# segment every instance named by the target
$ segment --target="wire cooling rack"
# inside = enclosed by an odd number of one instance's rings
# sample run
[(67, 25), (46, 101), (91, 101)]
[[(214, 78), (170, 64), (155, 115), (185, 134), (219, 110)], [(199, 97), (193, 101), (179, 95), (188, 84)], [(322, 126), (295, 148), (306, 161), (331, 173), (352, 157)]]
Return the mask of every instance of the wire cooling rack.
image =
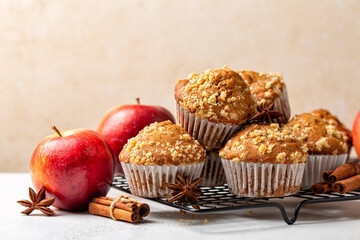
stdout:
[[(290, 225), (295, 223), (299, 215), (301, 208), (305, 205), (330, 202), (355, 200), (360, 199), (360, 189), (355, 190), (344, 194), (332, 193), (332, 192), (324, 194), (314, 194), (308, 189), (303, 190), (296, 194), (284, 197), (270, 198), (249, 198), (236, 196), (230, 193), (227, 184), (219, 186), (211, 187), (201, 187), (203, 193), (199, 198), (199, 202), (194, 202), (172, 203), (168, 202), (166, 198), (155, 198), (149, 199), (159, 203), (191, 213), (201, 214), (202, 213), (213, 213), (218, 212), (239, 210), (271, 207), (279, 209), (285, 222)], [(288, 216), (283, 205), (281, 203), (283, 200), (289, 198), (294, 198), (300, 200), (294, 210), (294, 214), (290, 219)], [(112, 186), (126, 192), (131, 193), (126, 178), (121, 176), (115, 176)], [(200, 209), (193, 208), (194, 205), (200, 207)]]

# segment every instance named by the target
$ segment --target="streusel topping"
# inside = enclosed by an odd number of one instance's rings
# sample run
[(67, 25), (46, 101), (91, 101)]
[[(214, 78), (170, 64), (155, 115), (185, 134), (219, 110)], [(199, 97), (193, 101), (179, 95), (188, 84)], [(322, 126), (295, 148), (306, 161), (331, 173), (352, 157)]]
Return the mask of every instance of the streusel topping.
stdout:
[(348, 146), (345, 139), (343, 134), (336, 129), (335, 126), (329, 124), (322, 119), (313, 115), (309, 113), (304, 113), (304, 114), (293, 116), (295, 117), (284, 126), (289, 128), (293, 135), (297, 137), (301, 142), (305, 143), (309, 149), (309, 154), (334, 155), (338, 155), (346, 153), (348, 149)]
[(284, 84), (283, 78), (281, 73), (266, 73), (243, 70), (238, 72), (240, 75), (248, 85), (252, 94), (255, 98), (258, 104), (264, 104), (269, 105), (275, 101), (283, 92)]
[(318, 109), (310, 112), (312, 114), (317, 117), (321, 118), (330, 125), (333, 125), (336, 129), (344, 134), (344, 137), (350, 147), (352, 145), (352, 141), (351, 132), (335, 115), (331, 114), (328, 110), (322, 109)]
[(190, 74), (186, 80), (179, 80), (175, 88), (175, 97), (177, 101), (182, 107), (190, 112), (195, 114), (196, 117), (208, 120), (215, 123), (234, 124), (240, 125), (244, 123), (257, 112), (256, 107), (256, 102), (254, 98), (251, 94), (249, 88), (239, 74), (225, 67), (221, 69), (207, 70), (201, 74)]
[(306, 162), (308, 157), (306, 145), (303, 144), (292, 135), (289, 130), (280, 128), (279, 124), (262, 125), (254, 124), (239, 132), (228, 141), (223, 149), (220, 150), (220, 156), (225, 159), (234, 161), (235, 162), (239, 161), (250, 162), (273, 163), (287, 164), (294, 163), (301, 163)]
[(158, 123), (154, 123), (146, 127), (135, 137), (128, 140), (120, 154), (119, 159), (121, 162), (146, 165), (180, 165), (200, 163), (205, 162), (206, 158), (206, 150), (200, 145), (198, 141), (188, 134), (184, 129), (170, 121), (165, 121)]

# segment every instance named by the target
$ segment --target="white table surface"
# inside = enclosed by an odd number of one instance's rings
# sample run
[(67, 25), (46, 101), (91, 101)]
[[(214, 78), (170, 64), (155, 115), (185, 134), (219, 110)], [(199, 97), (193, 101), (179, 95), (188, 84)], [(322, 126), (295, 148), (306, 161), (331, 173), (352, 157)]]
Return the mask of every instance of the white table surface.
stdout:
[[(188, 214), (184, 216), (170, 207), (145, 199), (134, 197), (137, 201), (149, 203), (152, 212), (142, 223), (134, 224), (112, 220), (108, 218), (91, 215), (86, 212), (68, 212), (52, 208), (58, 214), (53, 217), (45, 216), (36, 211), (29, 216), (19, 213), (25, 209), (15, 201), (28, 198), (28, 187), (32, 187), (29, 174), (0, 174), (1, 200), (0, 229), (0, 239), (127, 239), (180, 239), (184, 240), (192, 238), (197, 239), (308, 239), (360, 239), (360, 201), (355, 201), (310, 205), (301, 210), (298, 221), (293, 225), (288, 225), (284, 222), (278, 209), (256, 209), (251, 212), (244, 210), (230, 212), (192, 216)], [(124, 193), (112, 187), (108, 195), (115, 197)], [(289, 209), (288, 214), (292, 216), (295, 202), (288, 201)], [(206, 217), (208, 224), (203, 224)], [(185, 220), (180, 223), (180, 219)]]

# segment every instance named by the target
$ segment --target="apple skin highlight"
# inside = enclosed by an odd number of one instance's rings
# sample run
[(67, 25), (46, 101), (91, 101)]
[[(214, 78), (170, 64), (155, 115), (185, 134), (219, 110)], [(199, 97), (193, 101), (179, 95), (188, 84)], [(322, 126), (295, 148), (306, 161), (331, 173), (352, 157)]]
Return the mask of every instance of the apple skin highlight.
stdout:
[(103, 137), (95, 131), (83, 129), (75, 129), (61, 132), (61, 137), (55, 133), (43, 139), (37, 146), (32, 155), (30, 166), (30, 170), (32, 181), (37, 192), (43, 186), (45, 186), (47, 198), (56, 197), (55, 203), (52, 205), (58, 208), (66, 210), (86, 210), (89, 202), (92, 197), (106, 195), (110, 189), (114, 174), (114, 156), (110, 147)]
[(115, 107), (105, 114), (97, 128), (97, 131), (104, 137), (111, 147), (115, 156), (115, 175), (124, 175), (118, 157), (120, 152), (129, 139), (136, 136), (143, 128), (155, 122), (160, 122), (169, 120), (175, 123), (175, 118), (168, 110), (160, 106), (153, 106), (137, 104), (138, 105), (123, 105)]
[(359, 111), (356, 116), (354, 122), (352, 131), (352, 135), (353, 145), (356, 151), (358, 158), (360, 158), (360, 111)]

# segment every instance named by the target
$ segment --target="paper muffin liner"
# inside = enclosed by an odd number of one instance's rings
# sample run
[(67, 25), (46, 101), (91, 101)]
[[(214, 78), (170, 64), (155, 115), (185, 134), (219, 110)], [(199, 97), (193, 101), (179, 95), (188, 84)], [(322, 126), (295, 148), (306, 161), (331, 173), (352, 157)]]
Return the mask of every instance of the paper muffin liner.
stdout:
[(197, 117), (193, 114), (181, 107), (179, 103), (176, 104), (177, 114), (177, 123), (181, 126), (191, 135), (200, 142), (200, 144), (207, 147), (216, 148), (221, 148), (226, 142), (236, 131), (240, 129), (240, 125), (229, 125), (221, 123), (212, 123), (206, 119), (202, 119)]
[(285, 84), (284, 85), (284, 86), (282, 94), (275, 100), (274, 105), (274, 110), (276, 110), (284, 114), (284, 115), (278, 118), (274, 119), (274, 122), (279, 123), (287, 123), (291, 115), (291, 111), (289, 102), (288, 97), (287, 88)]
[(200, 176), (204, 179), (199, 183), (199, 186), (215, 186), (222, 185), (226, 183), (226, 179), (224, 170), (222, 164), (221, 159), (218, 153), (209, 153), (208, 155), (207, 153), (207, 158), (203, 169)]
[(253, 197), (280, 197), (297, 193), (300, 189), (305, 165), (305, 163), (284, 164), (270, 163), (234, 162), (230, 160), (221, 159), (225, 171), (228, 188), (231, 193), (238, 196)]
[(306, 163), (306, 165), (302, 182), (302, 188), (309, 188), (313, 185), (321, 181), (323, 181), (322, 175), (324, 171), (330, 170), (334, 170), (338, 167), (342, 165), (346, 162), (348, 158), (348, 154), (343, 154), (339, 155), (309, 155), (308, 160)]
[(171, 197), (171, 190), (167, 188), (166, 183), (175, 183), (176, 175), (178, 173), (184, 176), (185, 175), (192, 179), (199, 178), (203, 167), (205, 163), (182, 165), (165, 165), (161, 166), (157, 165), (137, 165), (129, 163), (121, 163), (124, 170), (125, 176), (128, 182), (129, 187), (132, 194), (137, 196), (150, 198), (163, 197)]

